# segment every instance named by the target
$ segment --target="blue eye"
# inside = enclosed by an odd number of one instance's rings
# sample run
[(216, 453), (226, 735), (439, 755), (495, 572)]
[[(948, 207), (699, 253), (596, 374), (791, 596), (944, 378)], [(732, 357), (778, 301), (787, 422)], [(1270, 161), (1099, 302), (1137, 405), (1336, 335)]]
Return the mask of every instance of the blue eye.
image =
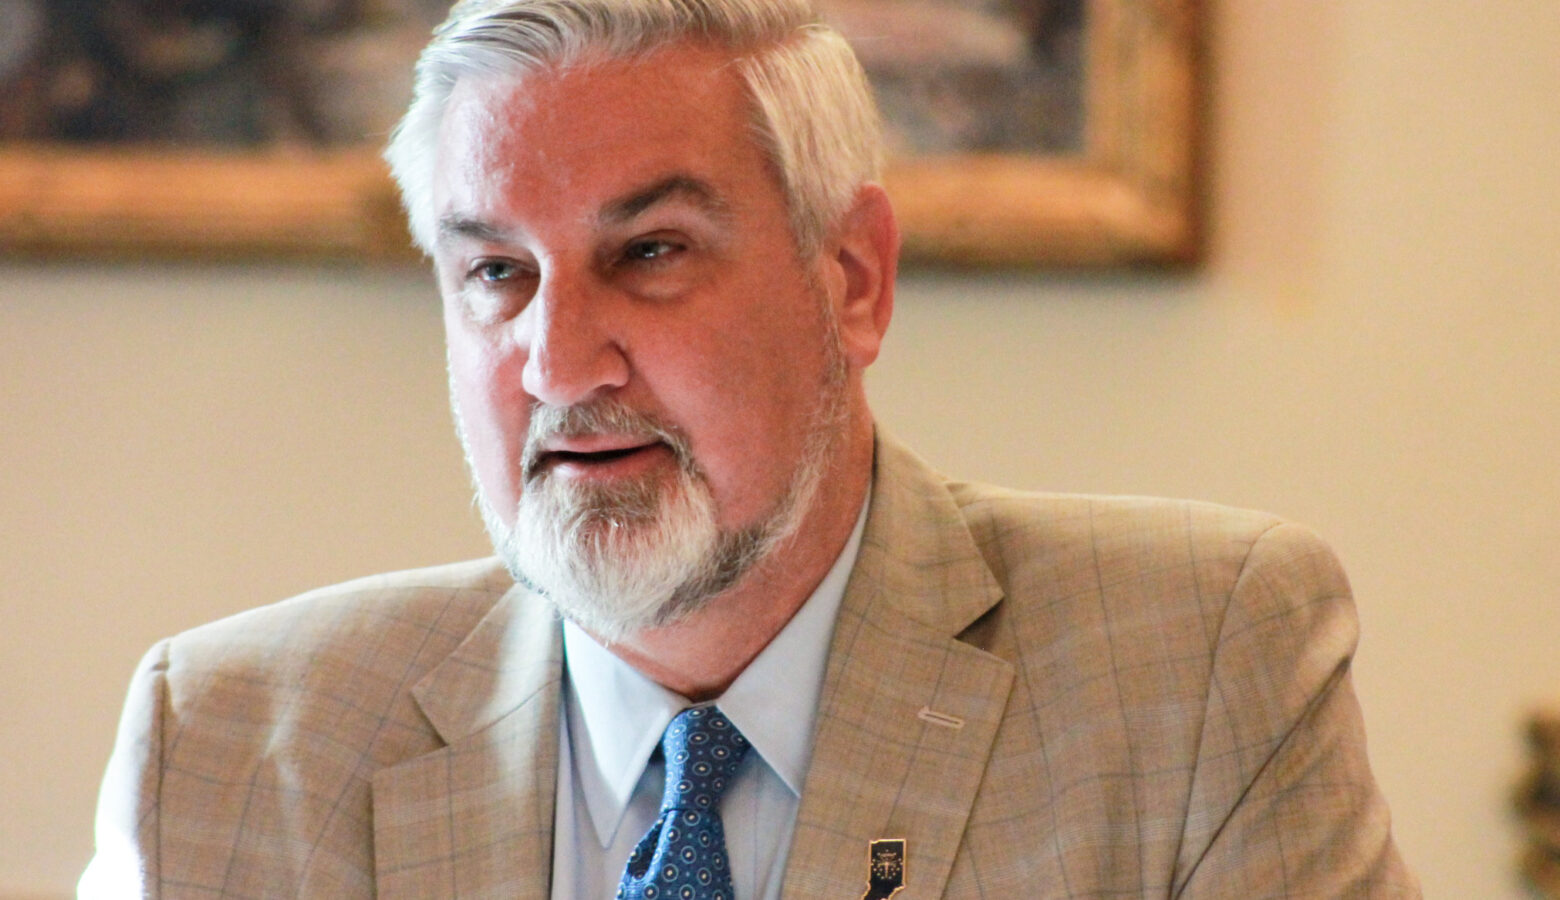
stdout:
[(484, 261), (472, 269), (472, 276), (478, 280), (487, 283), (496, 283), (511, 280), (519, 274), (517, 267), (511, 263), (500, 261)]

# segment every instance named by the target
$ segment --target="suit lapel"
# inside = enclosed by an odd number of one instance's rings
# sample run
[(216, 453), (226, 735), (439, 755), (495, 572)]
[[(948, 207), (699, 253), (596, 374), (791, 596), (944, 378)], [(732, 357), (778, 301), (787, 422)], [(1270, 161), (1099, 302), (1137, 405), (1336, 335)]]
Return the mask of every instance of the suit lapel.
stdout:
[(958, 509), (939, 478), (902, 447), (880, 436), (872, 502), (860, 553), (836, 624), (808, 774), (786, 874), (784, 896), (789, 900), (820, 897), (861, 897), (867, 889), (868, 844), (881, 837), (906, 839), (906, 883), (900, 899), (941, 897), (1011, 689), (1011, 665), (955, 638), (1001, 599), (1000, 589), (978, 551)]
[[(999, 587), (976, 548), (960, 513), (940, 479), (905, 449), (880, 436), (873, 495), (862, 546), (836, 623), (809, 768), (785, 879), (786, 900), (862, 896), (867, 886), (868, 843), (879, 838), (906, 839), (906, 900), (942, 896), (1014, 677), (1010, 664), (958, 640), (956, 636), (1002, 599)], [(372, 780), (377, 892), (384, 898), (496, 896), (542, 900), (549, 896), (562, 668), (561, 632), (549, 605), (517, 587), (502, 599), (459, 648), (412, 690), (423, 711), (447, 746), (377, 772)]]
[(372, 778), (377, 890), (382, 898), (497, 896), (545, 900), (550, 890), (553, 813), (558, 758), (561, 639), (558, 624), (548, 605), (517, 586), (502, 599), (456, 651), (413, 688), (414, 697), (447, 746), (380, 771)]

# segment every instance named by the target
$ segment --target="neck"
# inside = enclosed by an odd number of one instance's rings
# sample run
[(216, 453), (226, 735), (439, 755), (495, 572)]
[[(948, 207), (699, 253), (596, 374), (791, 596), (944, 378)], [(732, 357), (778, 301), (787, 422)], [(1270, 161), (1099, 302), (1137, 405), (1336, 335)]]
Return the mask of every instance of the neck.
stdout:
[(718, 698), (786, 625), (822, 582), (849, 540), (865, 498), (871, 472), (873, 444), (869, 422), (864, 440), (846, 440), (847, 448), (831, 466), (796, 534), (757, 564), (741, 580), (688, 619), (663, 627), (641, 631), (607, 646), (616, 655), (665, 688), (696, 702)]

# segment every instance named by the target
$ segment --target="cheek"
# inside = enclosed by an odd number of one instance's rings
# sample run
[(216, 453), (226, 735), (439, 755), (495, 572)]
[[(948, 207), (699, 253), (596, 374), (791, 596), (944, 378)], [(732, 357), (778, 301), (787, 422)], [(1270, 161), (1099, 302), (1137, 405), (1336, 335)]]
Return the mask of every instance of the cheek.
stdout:
[(816, 409), (823, 376), (822, 327), (815, 312), (775, 316), (757, 325), (749, 317), (734, 323), (709, 345), (698, 369), (705, 403), (700, 410), (704, 430), (694, 436), (706, 438), (703, 447), (706, 473), (720, 497), (727, 499), (724, 525), (748, 525), (767, 513), (789, 484), (802, 453), (810, 420)]
[(464, 332), (450, 331), (448, 337), (451, 399), (459, 418), (475, 476), (488, 501), (506, 522), (510, 524), (520, 491), (519, 462), (528, 424), (528, 406), (518, 384), (519, 362), (506, 359), (483, 342)]

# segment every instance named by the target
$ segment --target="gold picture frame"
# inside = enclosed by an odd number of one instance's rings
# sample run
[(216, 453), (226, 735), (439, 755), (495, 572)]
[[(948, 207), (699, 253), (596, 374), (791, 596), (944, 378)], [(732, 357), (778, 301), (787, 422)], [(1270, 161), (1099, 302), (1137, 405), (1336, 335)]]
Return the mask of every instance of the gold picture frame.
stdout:
[[(1178, 266), (1195, 262), (1199, 254), (1197, 121), (1201, 48), (1197, 0), (1086, 0), (1083, 151), (1073, 154), (946, 155), (892, 160), (886, 180), (900, 218), (907, 261), (958, 266)], [(393, 188), (375, 149), (232, 151), (137, 148), (81, 149), (58, 144), (0, 144), (0, 254), (33, 256), (198, 258), (205, 259), (306, 258), (370, 261), (414, 259)]]

